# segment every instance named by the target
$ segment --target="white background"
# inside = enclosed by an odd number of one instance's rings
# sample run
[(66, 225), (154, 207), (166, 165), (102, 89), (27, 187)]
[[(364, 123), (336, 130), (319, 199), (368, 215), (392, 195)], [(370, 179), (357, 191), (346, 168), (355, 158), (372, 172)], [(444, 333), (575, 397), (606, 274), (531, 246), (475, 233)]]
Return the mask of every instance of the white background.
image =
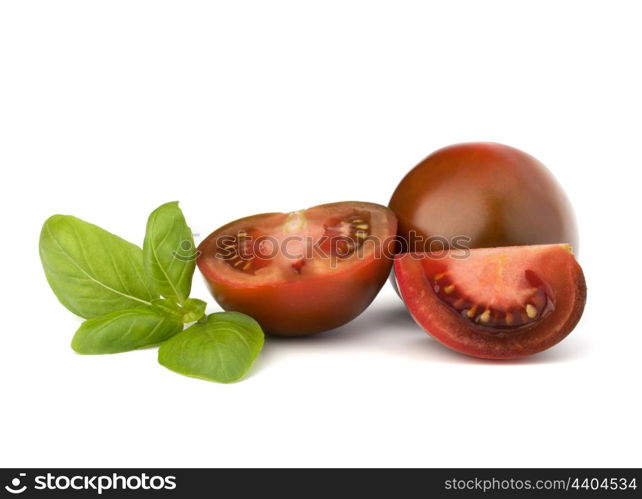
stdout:
[[(328, 2), (146, 2), (6, 1), (0, 6), (0, 148), (2, 228), (0, 466), (642, 466), (640, 390), (642, 331), (640, 313), (640, 192), (642, 91), (640, 10), (638, 2)], [(68, 345), (80, 321), (58, 303), (46, 283), (36, 251), (41, 223), (53, 213), (74, 214), (141, 244), (148, 212), (165, 201), (180, 200), (190, 226), (202, 237), (227, 221), (265, 211), (290, 210), (351, 198), (386, 204), (401, 176), (431, 151), (451, 143), (491, 139), (521, 148), (547, 164), (569, 194), (577, 212), (581, 238), (580, 260), (587, 275), (589, 298), (583, 320), (567, 340), (552, 350), (518, 362), (483, 362), (460, 356), (437, 344), (411, 322), (389, 284), (363, 316), (339, 330), (301, 340), (270, 340), (248, 379), (234, 385), (219, 385), (180, 376), (157, 365), (155, 349), (110, 356), (76, 356)], [(197, 273), (193, 295), (210, 301), (210, 311), (218, 311)]]

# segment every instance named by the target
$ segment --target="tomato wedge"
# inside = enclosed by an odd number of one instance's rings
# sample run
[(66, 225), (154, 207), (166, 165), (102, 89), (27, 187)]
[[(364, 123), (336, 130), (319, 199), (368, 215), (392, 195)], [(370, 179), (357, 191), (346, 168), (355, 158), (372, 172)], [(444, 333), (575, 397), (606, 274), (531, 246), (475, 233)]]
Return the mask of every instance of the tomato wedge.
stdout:
[(394, 213), (384, 206), (363, 202), (339, 202), (288, 213), (268, 213), (242, 218), (217, 229), (200, 244), (197, 264), (207, 281), (214, 298), (224, 309), (246, 313), (256, 319), (268, 333), (287, 336), (307, 335), (338, 327), (355, 318), (371, 303), (385, 282), (392, 264), (397, 225)]
[(513, 359), (540, 352), (558, 343), (571, 332), (581, 317), (586, 299), (586, 286), (583, 273), (568, 245), (536, 245), (468, 250), (450, 250), (432, 253), (409, 253), (398, 255), (395, 261), (395, 273), (401, 295), (414, 320), (437, 340), (456, 351), (476, 357), (491, 359)]

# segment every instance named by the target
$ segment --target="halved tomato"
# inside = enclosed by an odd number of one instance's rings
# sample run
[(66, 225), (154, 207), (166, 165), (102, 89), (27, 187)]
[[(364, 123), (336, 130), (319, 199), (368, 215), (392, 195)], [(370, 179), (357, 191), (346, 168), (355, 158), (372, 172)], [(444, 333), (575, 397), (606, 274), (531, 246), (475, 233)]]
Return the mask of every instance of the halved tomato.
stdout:
[(216, 230), (200, 244), (197, 264), (207, 281), (215, 299), (224, 309), (246, 313), (256, 319), (267, 332), (278, 335), (292, 336), (312, 334), (341, 326), (357, 316), (370, 304), (384, 284), (391, 267), (397, 226), (396, 217), (390, 209), (380, 205), (363, 202), (339, 202), (290, 213), (267, 213), (244, 218), (230, 223)]
[(450, 250), (432, 253), (409, 253), (398, 255), (395, 261), (395, 274), (402, 297), (416, 322), (438, 341), (455, 350), (475, 357), (491, 359), (513, 359), (540, 352), (556, 344), (569, 334), (581, 317), (586, 299), (586, 286), (583, 273), (568, 245), (537, 245), (466, 250)]

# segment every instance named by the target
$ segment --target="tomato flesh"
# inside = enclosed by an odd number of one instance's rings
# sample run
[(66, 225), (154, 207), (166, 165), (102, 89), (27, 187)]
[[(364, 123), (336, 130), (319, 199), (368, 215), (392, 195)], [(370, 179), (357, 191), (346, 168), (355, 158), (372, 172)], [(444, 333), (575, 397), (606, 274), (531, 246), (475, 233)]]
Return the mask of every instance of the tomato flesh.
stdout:
[(516, 358), (542, 351), (559, 342), (575, 327), (582, 313), (586, 297), (586, 287), (582, 271), (567, 245), (537, 245), (469, 250), (469, 254), (455, 250), (433, 253), (408, 253), (397, 256), (395, 263), (395, 272), (402, 297), (415, 320), (430, 334), (444, 344), (460, 352), (477, 357), (496, 359)]
[(252, 316), (270, 333), (287, 336), (306, 335), (335, 328), (353, 319), (369, 305), (381, 288), (391, 268), (397, 219), (388, 208), (371, 203), (344, 202), (328, 204), (290, 213), (270, 213), (243, 218), (219, 228), (204, 240), (199, 247), (200, 255), (197, 262), (211, 289), (213, 296), (224, 309), (242, 312)]
[(432, 258), (421, 259), (423, 270), (436, 295), (453, 310), (471, 322), (491, 329), (508, 330), (535, 322), (555, 308), (550, 290), (534, 270), (522, 268), (530, 265), (528, 259), (532, 256), (525, 251), (521, 258), (511, 258), (503, 249), (489, 249), (484, 251), (474, 251), (463, 261), (455, 265)]

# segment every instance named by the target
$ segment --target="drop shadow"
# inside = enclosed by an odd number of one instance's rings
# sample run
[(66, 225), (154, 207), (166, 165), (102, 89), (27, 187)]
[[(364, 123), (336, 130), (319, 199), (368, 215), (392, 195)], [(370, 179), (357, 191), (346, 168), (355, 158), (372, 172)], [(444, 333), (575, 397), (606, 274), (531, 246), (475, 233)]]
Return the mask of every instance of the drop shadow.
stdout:
[(584, 339), (571, 337), (560, 344), (544, 352), (520, 359), (508, 360), (494, 360), (480, 359), (461, 354), (446, 347), (428, 335), (412, 318), (402, 303), (393, 298), (381, 303), (376, 303), (357, 318), (344, 326), (319, 334), (300, 337), (287, 337), (267, 336), (265, 346), (257, 367), (259, 369), (281, 357), (313, 350), (317, 352), (332, 353), (338, 350), (347, 351), (382, 353), (404, 357), (414, 362), (434, 362), (452, 364), (476, 364), (485, 366), (550, 364), (574, 361), (584, 358), (591, 347)]

